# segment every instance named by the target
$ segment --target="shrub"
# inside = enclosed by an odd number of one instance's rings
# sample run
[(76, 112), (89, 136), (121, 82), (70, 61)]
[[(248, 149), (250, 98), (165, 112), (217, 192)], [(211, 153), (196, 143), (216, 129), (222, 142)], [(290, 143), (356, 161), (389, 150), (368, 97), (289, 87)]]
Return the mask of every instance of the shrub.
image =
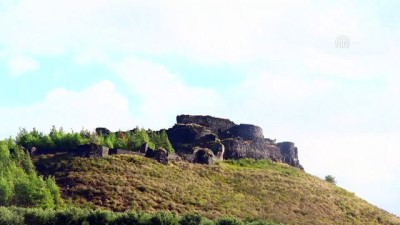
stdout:
[(23, 225), (23, 217), (10, 209), (5, 207), (0, 207), (0, 225)]
[(56, 211), (55, 216), (55, 224), (60, 225), (80, 225), (84, 224), (85, 221), (87, 221), (87, 217), (89, 213), (87, 210), (72, 207), (61, 211)]
[(219, 225), (243, 225), (245, 224), (241, 221), (235, 218), (229, 217), (225, 217), (220, 219), (219, 219), (216, 224)]
[(145, 213), (138, 213), (132, 211), (128, 212), (122, 213), (115, 217), (115, 218), (111, 223), (110, 221), (110, 225), (133, 225), (131, 224), (140, 225), (148, 225), (151, 217), (150, 216), (149, 214)]
[(90, 223), (88, 224), (104, 225), (108, 225), (110, 221), (112, 221), (114, 217), (114, 216), (110, 211), (96, 210), (88, 215), (87, 220)]
[(336, 178), (335, 177), (331, 175), (327, 175), (326, 177), (325, 175), (325, 181), (326, 181), (332, 184), (336, 185)]
[(24, 222), (25, 224), (34, 225), (55, 225), (55, 218), (54, 211), (50, 210), (32, 209), (30, 209), (25, 213), (24, 218)]
[(155, 214), (150, 220), (150, 221), (149, 225), (179, 225), (179, 219), (177, 215), (173, 213), (167, 212), (163, 212), (163, 211)]
[(192, 213), (194, 214), (187, 214), (182, 217), (180, 221), (180, 224), (183, 225), (198, 225), (202, 224), (202, 223), (204, 219), (202, 216), (196, 213)]

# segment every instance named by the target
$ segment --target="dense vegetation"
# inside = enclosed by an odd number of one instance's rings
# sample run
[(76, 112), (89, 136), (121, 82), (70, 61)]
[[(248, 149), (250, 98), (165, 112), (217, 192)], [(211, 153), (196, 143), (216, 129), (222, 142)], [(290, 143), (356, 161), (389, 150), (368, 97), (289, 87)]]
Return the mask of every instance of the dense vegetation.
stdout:
[(13, 140), (10, 139), (6, 141), (0, 141), (0, 205), (5, 206), (13, 205), (14, 206), (35, 207), (48, 208), (58, 208), (63, 207), (64, 204), (61, 198), (59, 187), (57, 186), (53, 177), (49, 177), (45, 179), (41, 176), (38, 176), (31, 160), (28, 154), (15, 144)]
[(173, 152), (174, 150), (168, 138), (168, 136), (165, 130), (161, 130), (160, 132), (155, 132), (150, 130), (146, 130), (142, 128), (136, 128), (132, 131), (111, 133), (109, 134), (100, 134), (86, 130), (82, 130), (79, 132), (65, 132), (62, 128), (58, 129), (53, 127), (48, 135), (33, 129), (32, 132), (22, 128), (16, 138), (16, 143), (28, 149), (33, 147), (50, 153), (53, 150), (67, 150), (76, 149), (78, 145), (92, 143), (106, 146), (110, 148), (126, 149), (127, 150), (138, 151), (143, 144), (147, 143), (149, 147), (154, 149), (161, 147), (165, 149), (169, 152)]
[(10, 224), (15, 225), (80, 225), (84, 224), (101, 225), (280, 225), (280, 223), (271, 222), (259, 220), (244, 220), (244, 221), (231, 217), (226, 217), (218, 219), (214, 221), (208, 219), (200, 215), (195, 213), (179, 216), (178, 214), (165, 211), (161, 211), (153, 214), (141, 212), (127, 211), (128, 212), (119, 213), (103, 210), (95, 210), (76, 208), (70, 208), (62, 210), (46, 210), (38, 209), (16, 208), (10, 208), (0, 207), (0, 225)]
[(349, 224), (400, 224), (400, 219), (381, 210), (341, 188), (292, 167), (267, 160), (254, 160), (250, 159), (234, 160), (220, 162), (215, 165), (201, 165), (184, 162), (176, 162), (165, 165), (158, 163), (154, 160), (139, 156), (123, 155), (117, 155), (99, 159), (69, 157), (65, 154), (40, 155), (34, 160), (38, 170), (44, 174), (55, 176), (62, 189), (63, 197), (70, 198), (69, 202), (79, 206), (109, 209), (116, 211), (124, 211), (128, 209), (152, 212), (165, 210), (170, 211), (175, 211), (179, 214), (191, 213), (196, 212), (211, 219), (215, 219), (227, 216), (232, 216), (243, 219), (248, 218), (269, 219), (289, 224), (319, 224), (323, 225), (336, 224), (344, 225)]

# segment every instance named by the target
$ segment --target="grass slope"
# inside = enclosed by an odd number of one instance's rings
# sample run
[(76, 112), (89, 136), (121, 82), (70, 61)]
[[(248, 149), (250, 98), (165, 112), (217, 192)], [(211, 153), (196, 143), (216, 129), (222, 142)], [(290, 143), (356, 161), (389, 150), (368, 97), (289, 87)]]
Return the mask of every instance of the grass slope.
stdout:
[(150, 211), (167, 210), (172, 210), (180, 213), (197, 212), (211, 219), (229, 215), (241, 218), (249, 218), (268, 219), (289, 224), (319, 224), (323, 225), (336, 224), (400, 224), (400, 219), (371, 205), (353, 194), (347, 191), (297, 169), (284, 165), (264, 160), (258, 161), (254, 160), (226, 161), (210, 166), (180, 162), (163, 165), (145, 157), (123, 155), (111, 156), (103, 159), (75, 158), (60, 154), (58, 155), (43, 155), (36, 158), (35, 163), (39, 172), (45, 175), (54, 175), (62, 189), (63, 196), (79, 206), (93, 206), (120, 211), (129, 209)]

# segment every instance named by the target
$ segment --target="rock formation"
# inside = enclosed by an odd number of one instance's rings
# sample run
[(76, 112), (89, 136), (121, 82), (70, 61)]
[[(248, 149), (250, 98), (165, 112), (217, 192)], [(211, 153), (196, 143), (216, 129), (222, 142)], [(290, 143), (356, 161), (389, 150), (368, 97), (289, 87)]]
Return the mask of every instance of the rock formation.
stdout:
[(289, 142), (276, 143), (275, 140), (264, 138), (262, 129), (257, 126), (249, 124), (236, 124), (230, 120), (208, 116), (181, 115), (177, 117), (177, 123), (171, 128), (167, 130), (170, 141), (178, 155), (186, 160), (201, 163), (208, 164), (214, 160), (247, 158), (264, 159), (270, 159), (277, 162), (282, 162), (303, 169), (299, 162), (297, 150), (293, 143)]

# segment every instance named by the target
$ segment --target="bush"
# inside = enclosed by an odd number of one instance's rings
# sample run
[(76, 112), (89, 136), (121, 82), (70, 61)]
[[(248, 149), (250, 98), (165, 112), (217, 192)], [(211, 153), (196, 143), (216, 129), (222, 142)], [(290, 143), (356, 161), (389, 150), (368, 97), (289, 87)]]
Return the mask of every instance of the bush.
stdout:
[(113, 220), (114, 216), (115, 215), (108, 211), (97, 210), (89, 214), (88, 218), (87, 216), (87, 222), (88, 220), (89, 224), (103, 225), (107, 225)]
[(23, 217), (10, 209), (5, 207), (0, 207), (0, 225), (23, 225)]
[(331, 175), (327, 175), (326, 177), (325, 175), (325, 181), (326, 181), (332, 184), (336, 185), (336, 178), (335, 177)]
[(201, 225), (204, 219), (202, 216), (196, 213), (192, 214), (187, 214), (182, 217), (180, 221), (180, 224), (183, 225)]
[(58, 225), (82, 225), (87, 219), (89, 212), (89, 211), (82, 209), (72, 207), (65, 210), (60, 211), (56, 211), (55, 216), (55, 223)]
[(146, 213), (138, 213), (130, 211), (131, 212), (128, 212), (122, 213), (115, 217), (115, 218), (111, 223), (110, 221), (110, 225), (133, 225), (131, 224), (140, 225), (147, 225), (150, 223), (150, 219), (151, 219), (150, 215)]
[(167, 212), (157, 212), (150, 220), (150, 221), (149, 225), (179, 225), (179, 219), (177, 215), (173, 213)]
[(55, 218), (54, 211), (50, 210), (32, 209), (30, 209), (25, 213), (24, 218), (24, 222), (25, 224), (34, 225), (55, 225)]
[(229, 217), (225, 217), (220, 219), (219, 219), (216, 224), (219, 225), (243, 225), (245, 224), (241, 221), (235, 218)]

